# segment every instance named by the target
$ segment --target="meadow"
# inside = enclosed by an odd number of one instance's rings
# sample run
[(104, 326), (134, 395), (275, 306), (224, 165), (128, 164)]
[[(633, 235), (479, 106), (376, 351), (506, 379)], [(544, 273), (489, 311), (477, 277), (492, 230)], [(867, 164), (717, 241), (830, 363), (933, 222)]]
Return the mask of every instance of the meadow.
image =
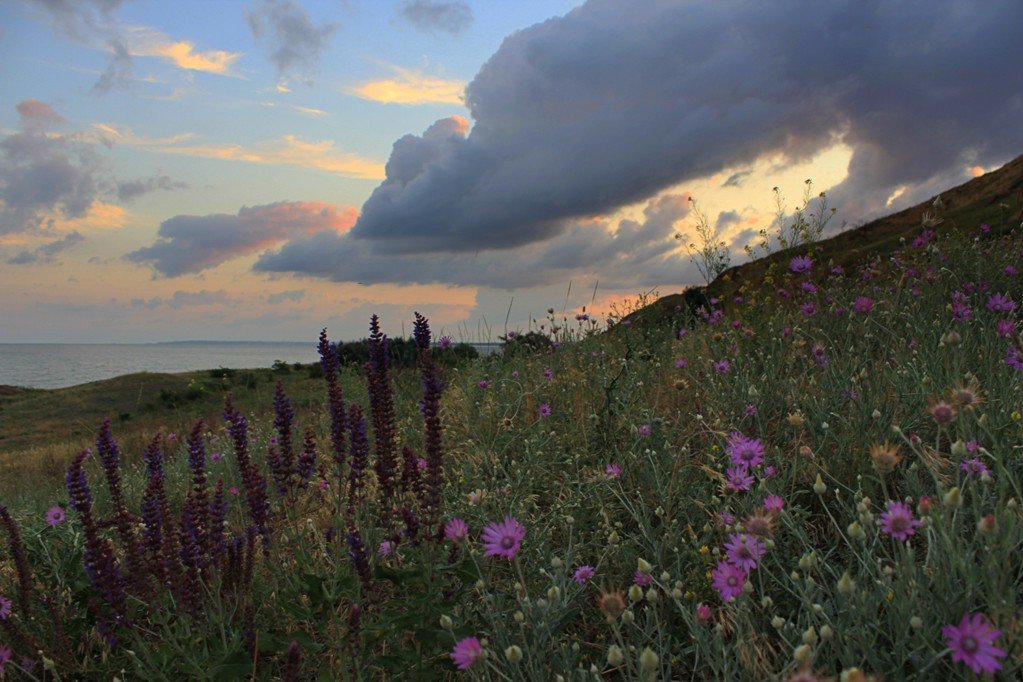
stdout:
[(841, 266), (821, 256), (812, 242), (785, 252), (723, 298), (711, 288), (651, 320), (554, 313), (525, 333), (507, 335), (504, 353), (451, 365), (437, 360), (451, 340), (432, 338), (426, 318), (415, 320), (416, 369), (396, 369), (374, 318), (366, 364), (342, 367), (325, 331), (317, 400), (289, 396), (287, 382), (262, 394), (272, 413), (254, 416), (252, 403), (225, 402), (221, 416), (121, 448), (116, 413), (95, 442), (62, 466), (65, 486), (6, 491), (0, 521), (7, 549), (0, 557), (0, 662), (6, 679), (202, 679), (787, 680), (1018, 679), (1023, 672), (1020, 598), (1023, 550), (1023, 338), (1017, 317), (1023, 289), (1023, 238), (1007, 224), (975, 225), (959, 231), (920, 226), (893, 251)]

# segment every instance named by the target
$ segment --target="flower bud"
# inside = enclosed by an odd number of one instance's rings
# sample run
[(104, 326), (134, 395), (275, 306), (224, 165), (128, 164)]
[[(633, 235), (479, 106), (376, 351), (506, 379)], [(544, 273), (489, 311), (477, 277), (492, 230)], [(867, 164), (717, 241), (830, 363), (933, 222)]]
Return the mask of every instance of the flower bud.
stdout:
[(439, 620), (440, 628), (447, 630), (453, 630), (453, 622), (451, 618), (447, 615), (442, 615)]
[(837, 588), (840, 594), (847, 596), (851, 595), (856, 589), (855, 581), (851, 577), (848, 571), (845, 571), (842, 575), (837, 584)]
[(646, 592), (645, 597), (648, 602), (652, 604), (656, 603), (658, 599), (658, 593), (654, 587), (650, 587)]
[(802, 642), (805, 644), (811, 645), (816, 643), (818, 639), (817, 633), (814, 627), (810, 626), (802, 635)]
[(556, 586), (552, 586), (547, 592), (548, 599), (552, 601), (557, 600), (560, 596), (560, 589)]
[(615, 545), (619, 543), (620, 539), (617, 531), (612, 531), (608, 539), (610, 544)]
[(957, 485), (946, 492), (943, 498), (943, 504), (947, 507), (960, 507), (962, 504), (962, 498), (960, 489)]
[(867, 676), (858, 668), (854, 667), (843, 671), (840, 675), (840, 682), (867, 682)]
[(821, 627), (820, 636), (823, 641), (828, 641), (832, 639), (834, 635), (833, 629), (827, 623)]
[(641, 587), (635, 584), (629, 587), (628, 596), (632, 602), (637, 602), (643, 599), (643, 591)]
[(537, 599), (535, 603), (538, 609), (542, 609), (546, 608), (547, 604), (546, 600), (542, 599)]
[(607, 657), (607, 663), (614, 667), (621, 666), (624, 662), (624, 655), (620, 647), (616, 645), (611, 645), (608, 650)]
[(511, 645), (505, 649), (505, 656), (510, 664), (518, 664), (523, 659), (523, 651), (518, 645)]
[(979, 532), (987, 534), (993, 533), (997, 528), (997, 524), (996, 517), (992, 514), (987, 514), (978, 521), (977, 526)]
[(781, 629), (786, 623), (785, 619), (780, 616), (774, 616), (771, 621), (771, 625), (776, 629)]
[(635, 620), (635, 614), (631, 611), (627, 610), (622, 613), (621, 619), (624, 624), (632, 624)]
[(918, 502), (917, 509), (918, 513), (922, 516), (929, 516), (931, 512), (933, 504), (933, 500), (928, 496), (921, 496)]
[(922, 628), (924, 624), (922, 619), (918, 616), (914, 616), (909, 620), (910, 625), (913, 629), (918, 630)]
[(637, 559), (637, 567), (639, 572), (644, 573), (651, 573), (653, 569), (653, 566), (642, 558)]
[(520, 624), (524, 622), (524, 614), (521, 610), (517, 610), (513, 615), (515, 621)]
[(813, 490), (818, 496), (822, 495), (826, 492), (827, 488), (825, 484), (822, 479), (821, 475), (818, 473), (814, 484), (813, 485)]
[(651, 672), (657, 669), (659, 662), (659, 657), (650, 647), (646, 647), (640, 655), (639, 658), (639, 665), (641, 670), (645, 672)]
[(955, 456), (960, 458), (965, 457), (968, 453), (965, 442), (960, 438), (951, 444), (951, 454)]
[(811, 657), (812, 651), (811, 646), (804, 644), (796, 648), (793, 653), (794, 658), (799, 664), (807, 663)]
[(555, 569), (561, 569), (564, 565), (562, 560), (558, 557), (551, 558), (551, 567)]

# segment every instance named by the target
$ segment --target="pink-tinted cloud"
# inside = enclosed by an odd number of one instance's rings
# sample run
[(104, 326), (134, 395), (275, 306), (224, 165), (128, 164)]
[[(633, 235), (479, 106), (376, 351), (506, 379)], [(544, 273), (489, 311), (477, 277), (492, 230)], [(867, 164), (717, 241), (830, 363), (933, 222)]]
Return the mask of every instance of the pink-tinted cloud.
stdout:
[(125, 258), (132, 262), (150, 264), (158, 275), (174, 277), (190, 273), (197, 273), (238, 257), (250, 255), (289, 239), (325, 232), (335, 234), (344, 232), (353, 226), (358, 216), (357, 210), (352, 206), (342, 207), (322, 202), (291, 202), (283, 201), (266, 205), (241, 208), (237, 214), (179, 215), (164, 221), (158, 231), (158, 240), (151, 246), (126, 254)]

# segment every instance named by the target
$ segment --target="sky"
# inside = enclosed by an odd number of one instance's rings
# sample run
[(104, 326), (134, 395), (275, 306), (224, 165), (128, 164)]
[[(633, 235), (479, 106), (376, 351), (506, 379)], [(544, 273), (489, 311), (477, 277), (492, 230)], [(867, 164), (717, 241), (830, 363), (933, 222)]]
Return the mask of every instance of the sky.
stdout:
[(539, 324), (549, 308), (570, 314), (628, 310), (640, 294), (669, 294), (703, 281), (687, 250), (701, 212), (740, 263), (761, 229), (774, 230), (777, 189), (789, 211), (800, 202), (809, 178), (837, 212), (829, 233), (908, 206), (1023, 154), (1022, 2), (1015, 1), (907, 0), (896, 3), (865, 0), (317, 0), (8, 0), (0, 3), (0, 342), (141, 342), (188, 339), (313, 341), (324, 326), (337, 339), (363, 338), (374, 312), (391, 335), (409, 331), (414, 310), (457, 340), (480, 341)]

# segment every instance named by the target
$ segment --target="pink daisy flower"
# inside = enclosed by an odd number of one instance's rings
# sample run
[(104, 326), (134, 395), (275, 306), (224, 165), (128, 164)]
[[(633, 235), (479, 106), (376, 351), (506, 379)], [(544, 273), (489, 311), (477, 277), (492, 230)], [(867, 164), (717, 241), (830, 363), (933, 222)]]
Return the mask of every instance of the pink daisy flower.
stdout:
[(990, 471), (980, 458), (967, 459), (960, 464), (960, 469), (968, 474), (980, 476), (981, 475), (990, 473)]
[(59, 505), (54, 505), (47, 511), (45, 516), (47, 524), (52, 527), (58, 525), (64, 521), (66, 517), (64, 510)]
[(765, 451), (763, 446), (759, 440), (754, 438), (748, 438), (738, 431), (733, 431), (727, 439), (726, 452), (730, 457), (733, 464), (738, 467), (754, 468), (763, 462)]
[(451, 657), (457, 669), (462, 670), (467, 669), (477, 662), (482, 653), (482, 648), (479, 640), (475, 637), (466, 637), (456, 643), (450, 654)]
[(544, 403), (539, 406), (539, 415), (545, 418), (551, 416), (552, 412), (551, 405)]
[(638, 570), (634, 572), (634, 584), (640, 587), (647, 587), (651, 585), (652, 581), (652, 575)]
[(747, 466), (743, 466), (731, 467), (726, 469), (727, 483), (728, 488), (735, 491), (747, 491), (754, 482), (754, 478), (750, 475)]
[(651, 435), (652, 431), (652, 426), (649, 424), (642, 424), (637, 427), (638, 434), (642, 437), (647, 437)]
[(577, 568), (573, 575), (573, 580), (579, 584), (584, 584), (594, 577), (595, 573), (595, 569), (591, 566), (587, 565), (582, 565)]
[(738, 568), (748, 571), (756, 568), (758, 561), (764, 554), (766, 550), (765, 542), (759, 541), (754, 536), (735, 534), (730, 534), (728, 542), (724, 545), (729, 562)]
[(741, 594), (747, 578), (747, 572), (739, 568), (732, 565), (726, 561), (722, 561), (717, 564), (716, 568), (712, 573), (713, 578), (712, 585), (719, 593), (723, 601), (729, 601)]
[(605, 470), (605, 474), (607, 478), (612, 479), (620, 477), (622, 473), (622, 469), (618, 465), (614, 464), (607, 464)]
[(766, 511), (774, 513), (780, 512), (785, 507), (785, 499), (778, 495), (768, 495), (763, 502), (763, 507)]
[(526, 530), (524, 526), (511, 516), (506, 516), (503, 522), (492, 522), (484, 527), (482, 536), (487, 556), (501, 556), (510, 560), (514, 558), (521, 545), (522, 540), (526, 534)]
[(802, 255), (804, 256), (797, 256), (791, 259), (789, 265), (789, 270), (794, 273), (799, 274), (807, 272), (811, 270), (813, 263), (812, 259), (808, 256)]
[(456, 517), (447, 521), (444, 527), (444, 534), (447, 539), (457, 542), (461, 542), (466, 538), (468, 531), (468, 527), (465, 521)]
[(912, 510), (904, 502), (889, 502), (886, 510), (881, 516), (878, 522), (884, 532), (901, 541), (905, 541), (911, 536), (916, 534), (915, 528), (923, 524), (913, 517)]
[(958, 625), (946, 625), (940, 630), (946, 639), (946, 644), (953, 652), (952, 660), (968, 666), (977, 674), (997, 672), (1003, 666), (997, 659), (1006, 657), (1006, 652), (994, 646), (994, 642), (1001, 634), (1000, 630), (993, 629), (984, 614), (977, 614), (964, 614)]
[(700, 623), (705, 623), (710, 620), (712, 613), (711, 608), (707, 604), (700, 602), (696, 608), (696, 617)]
[(870, 297), (860, 296), (855, 299), (853, 306), (853, 310), (861, 314), (868, 314), (873, 309), (874, 303)]

